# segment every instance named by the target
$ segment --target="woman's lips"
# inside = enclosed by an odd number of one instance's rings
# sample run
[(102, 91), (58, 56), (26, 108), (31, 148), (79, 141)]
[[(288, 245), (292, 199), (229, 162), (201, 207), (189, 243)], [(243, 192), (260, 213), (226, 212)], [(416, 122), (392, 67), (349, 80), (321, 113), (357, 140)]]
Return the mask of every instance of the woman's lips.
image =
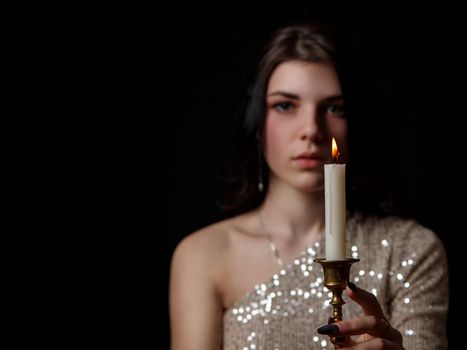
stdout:
[(293, 158), (293, 161), (298, 167), (308, 169), (313, 169), (318, 168), (322, 166), (324, 162), (324, 159), (318, 156), (313, 155), (307, 156), (309, 155), (300, 155), (300, 156)]

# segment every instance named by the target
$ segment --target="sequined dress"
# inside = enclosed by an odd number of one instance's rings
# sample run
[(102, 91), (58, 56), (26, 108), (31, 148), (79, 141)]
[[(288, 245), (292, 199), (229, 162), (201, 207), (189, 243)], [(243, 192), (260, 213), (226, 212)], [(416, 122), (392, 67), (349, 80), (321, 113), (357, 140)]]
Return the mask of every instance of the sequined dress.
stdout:
[[(347, 256), (361, 259), (351, 268), (351, 280), (360, 287), (372, 292), (378, 299), (391, 325), (402, 333), (404, 349), (447, 349), (447, 342), (445, 326), (448, 308), (448, 287), (447, 262), (444, 248), (441, 242), (433, 232), (413, 221), (394, 217), (381, 218), (371, 217), (366, 218), (359, 214), (354, 214), (347, 219)], [(324, 257), (323, 240), (310, 246), (291, 263), (278, 270), (270, 280), (258, 285), (239, 300), (223, 314), (223, 350), (286, 350), (335, 349), (328, 337), (317, 333), (316, 329), (325, 324), (331, 314), (330, 293), (323, 285), (322, 267), (312, 259)], [(361, 315), (361, 307), (347, 299), (343, 308), (344, 320)]]

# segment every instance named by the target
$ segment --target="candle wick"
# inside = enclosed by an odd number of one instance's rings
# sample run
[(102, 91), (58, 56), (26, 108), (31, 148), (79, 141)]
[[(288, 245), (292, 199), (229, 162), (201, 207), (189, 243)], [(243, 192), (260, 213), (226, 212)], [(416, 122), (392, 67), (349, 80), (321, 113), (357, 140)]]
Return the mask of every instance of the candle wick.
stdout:
[(340, 152), (337, 152), (336, 156), (332, 159), (334, 159), (334, 163), (338, 163), (337, 162), (340, 155)]

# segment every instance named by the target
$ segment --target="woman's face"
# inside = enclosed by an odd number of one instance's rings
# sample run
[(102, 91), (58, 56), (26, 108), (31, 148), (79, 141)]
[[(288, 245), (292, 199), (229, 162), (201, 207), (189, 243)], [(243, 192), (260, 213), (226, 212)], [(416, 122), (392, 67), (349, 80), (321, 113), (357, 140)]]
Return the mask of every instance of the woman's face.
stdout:
[(340, 84), (335, 70), (330, 64), (322, 63), (312, 63), (295, 60), (285, 62), (279, 65), (273, 72), (268, 83), (266, 95), (267, 111), (265, 129), (264, 152), (266, 161), (270, 169), (270, 182), (279, 181), (285, 182), (291, 186), (306, 192), (322, 191), (324, 187), (324, 164), (333, 162), (331, 154), (331, 146), (332, 136), (336, 139), (340, 154), (338, 162), (343, 162), (347, 157), (347, 121), (344, 114), (344, 103)]

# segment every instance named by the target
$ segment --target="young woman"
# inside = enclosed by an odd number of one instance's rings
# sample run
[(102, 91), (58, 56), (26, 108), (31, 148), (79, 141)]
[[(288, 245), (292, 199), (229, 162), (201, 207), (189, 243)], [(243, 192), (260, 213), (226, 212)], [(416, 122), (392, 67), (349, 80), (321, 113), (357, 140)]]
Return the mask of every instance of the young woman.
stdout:
[[(240, 159), (235, 199), (243, 212), (226, 220), (213, 224), (186, 237), (178, 246), (173, 256), (171, 271), (170, 302), (172, 349), (333, 349), (329, 336), (347, 336), (346, 349), (443, 349), (447, 347), (445, 328), (448, 306), (447, 265), (444, 248), (435, 234), (414, 221), (391, 216), (368, 215), (352, 205), (347, 214), (347, 256), (361, 259), (351, 268), (351, 280), (346, 290), (343, 321), (326, 324), (331, 312), (329, 292), (323, 285), (323, 270), (313, 259), (324, 257), (324, 164), (331, 162), (331, 139), (335, 137), (340, 153), (339, 162), (347, 163), (352, 170), (352, 119), (359, 115), (348, 115), (346, 108), (349, 96), (343, 58), (337, 42), (326, 28), (312, 25), (298, 25), (284, 28), (275, 33), (266, 47), (248, 95), (243, 126), (244, 138), (241, 145), (244, 157)], [(349, 187), (354, 188), (349, 170)]]

